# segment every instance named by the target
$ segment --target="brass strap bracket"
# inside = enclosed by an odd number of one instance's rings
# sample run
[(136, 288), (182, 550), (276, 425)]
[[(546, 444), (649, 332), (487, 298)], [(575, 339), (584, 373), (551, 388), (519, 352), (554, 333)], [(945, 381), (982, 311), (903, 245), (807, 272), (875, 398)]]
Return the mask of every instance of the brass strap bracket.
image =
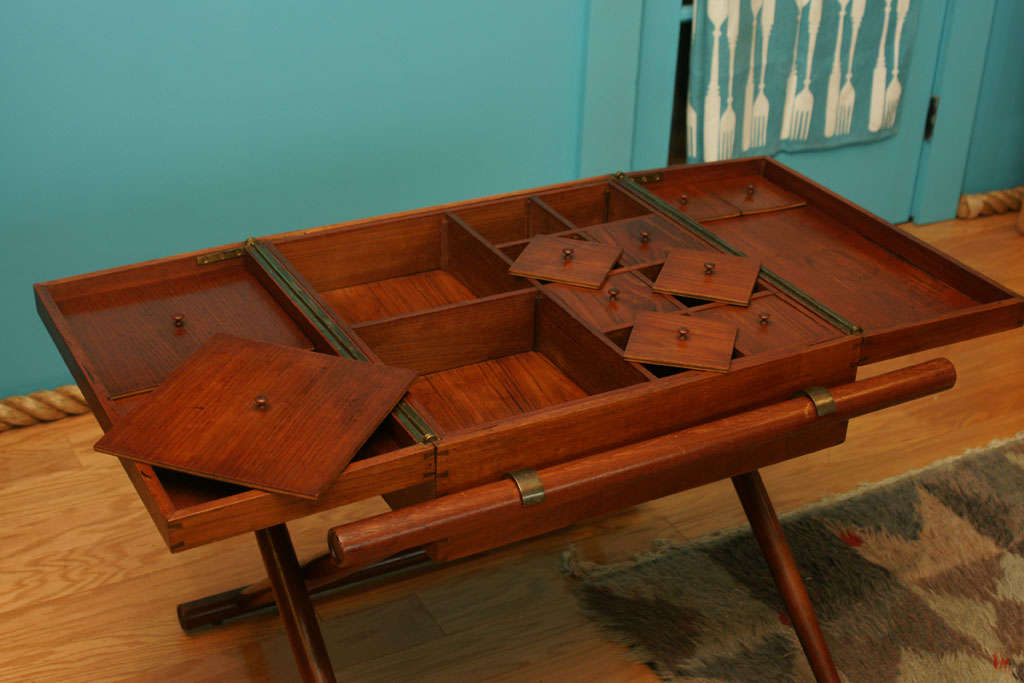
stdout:
[(523, 508), (542, 503), (545, 499), (545, 492), (543, 484), (536, 470), (530, 468), (526, 468), (508, 473), (506, 477), (513, 480), (519, 491)]
[(837, 407), (834, 398), (827, 388), (820, 386), (810, 386), (799, 391), (798, 395), (804, 395), (811, 400), (818, 416), (822, 417), (833, 414), (837, 412)]
[(224, 250), (199, 255), (195, 258), (197, 265), (207, 265), (235, 258), (240, 258), (244, 252), (244, 247), (235, 247)]

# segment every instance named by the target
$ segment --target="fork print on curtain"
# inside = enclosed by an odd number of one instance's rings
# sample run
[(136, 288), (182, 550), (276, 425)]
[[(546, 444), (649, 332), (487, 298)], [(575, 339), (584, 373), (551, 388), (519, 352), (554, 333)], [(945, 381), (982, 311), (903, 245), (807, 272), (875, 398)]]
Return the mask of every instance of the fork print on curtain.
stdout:
[(699, 0), (695, 5), (690, 64), (690, 92), (687, 97), (687, 152), (689, 161), (710, 161), (742, 156), (823, 148), (883, 139), (895, 134), (915, 37), (919, 0)]

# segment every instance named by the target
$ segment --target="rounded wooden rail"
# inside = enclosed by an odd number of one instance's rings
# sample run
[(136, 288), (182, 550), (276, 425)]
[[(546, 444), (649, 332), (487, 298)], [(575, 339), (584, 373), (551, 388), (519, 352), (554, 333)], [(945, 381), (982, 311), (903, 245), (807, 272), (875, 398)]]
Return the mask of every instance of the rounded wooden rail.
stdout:
[(337, 565), (354, 568), (368, 565), (401, 551), (488, 528), (500, 531), (502, 523), (524, 513), (542, 514), (546, 507), (564, 506), (602, 491), (613, 497), (615, 490), (639, 486), (652, 478), (671, 477), (681, 490), (706, 482), (709, 467), (719, 479), (757, 469), (756, 459), (726, 465), (714, 456), (751, 447), (814, 423), (845, 420), (953, 387), (956, 377), (954, 366), (947, 359), (936, 359), (864, 380), (830, 388), (837, 410), (826, 417), (819, 417), (811, 400), (803, 396), (737, 414), (639, 443), (547, 467), (538, 473), (545, 490), (545, 503), (524, 509), (515, 482), (505, 479), (337, 527), (328, 532), (328, 546)]

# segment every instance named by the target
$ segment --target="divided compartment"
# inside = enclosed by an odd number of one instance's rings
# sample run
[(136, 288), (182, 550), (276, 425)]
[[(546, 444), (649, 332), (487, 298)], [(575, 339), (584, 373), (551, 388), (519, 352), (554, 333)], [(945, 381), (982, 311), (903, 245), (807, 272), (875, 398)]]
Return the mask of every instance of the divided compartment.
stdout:
[(1024, 318), (1024, 301), (1020, 296), (803, 176), (767, 157), (688, 166), (636, 173), (630, 177), (648, 177), (637, 194), (652, 193), (678, 212), (687, 213), (673, 199), (684, 185), (713, 188), (727, 199), (752, 177), (758, 185), (752, 207), (741, 215), (717, 219), (705, 229), (745, 255), (758, 259), (768, 269), (817, 303), (822, 317), (833, 319), (842, 331), (862, 334), (861, 361), (862, 365), (1019, 326)]
[(716, 221), (737, 216), (789, 209), (806, 204), (803, 197), (765, 176), (763, 159), (747, 159), (713, 164), (699, 164), (670, 168), (655, 172), (641, 172), (629, 174), (631, 178), (642, 184), (645, 189), (696, 221)]
[(457, 208), (457, 216), (486, 240), (500, 249), (509, 259), (514, 260), (533, 236), (549, 234), (579, 239), (582, 228), (648, 215), (653, 212), (607, 179), (571, 187), (540, 191), (534, 194)]
[(276, 240), (274, 244), (280, 253), (338, 315), (348, 323), (354, 324), (401, 315), (467, 301), (530, 286), (527, 281), (507, 274), (508, 263), (454, 216), (438, 213), (357, 225)]
[(430, 311), (355, 325), (353, 330), (385, 364), (413, 369), (420, 373), (408, 393), (446, 434), (649, 380), (639, 368), (624, 360), (616, 348), (534, 288), (506, 293)]

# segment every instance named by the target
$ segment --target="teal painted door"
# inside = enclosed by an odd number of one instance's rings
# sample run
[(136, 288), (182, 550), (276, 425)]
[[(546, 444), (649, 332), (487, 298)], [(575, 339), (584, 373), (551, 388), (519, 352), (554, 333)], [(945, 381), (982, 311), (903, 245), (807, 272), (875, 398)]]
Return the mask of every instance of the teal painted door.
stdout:
[(896, 134), (883, 141), (828, 150), (778, 154), (777, 159), (891, 222), (904, 222), (910, 217), (924, 138), (924, 129), (936, 71), (946, 10), (946, 0), (917, 0), (923, 2)]
[[(922, 4), (911, 64), (906, 80), (897, 134), (880, 142), (826, 150), (779, 154), (776, 158), (893, 223), (914, 219), (919, 224), (952, 218), (964, 182), (970, 141), (996, 0), (977, 0), (967, 3), (944, 0), (911, 0)], [(633, 125), (633, 170), (664, 165), (669, 135), (665, 103), (671, 96), (671, 71), (658, 72), (674, 56), (679, 34), (652, 28), (664, 26), (671, 12), (679, 12), (678, 6), (645, 0), (633, 120), (620, 116), (619, 133)], [(604, 49), (619, 50), (618, 62), (637, 59), (622, 42), (606, 41), (608, 49), (591, 37), (590, 53)], [(941, 98), (933, 135), (927, 142), (923, 135), (932, 95)], [(684, 7), (682, 31), (690, 31), (689, 14)], [(608, 24), (622, 26), (621, 16)], [(594, 8), (602, 6), (602, 0), (595, 0)], [(588, 72), (588, 83), (596, 77)]]
[[(865, 145), (797, 154), (780, 154), (778, 159), (891, 222), (898, 223), (910, 220), (920, 224), (953, 218), (966, 173), (971, 135), (975, 117), (996, 0), (977, 0), (967, 3), (944, 0), (915, 0), (922, 2), (918, 30), (897, 134), (885, 141)], [(924, 130), (932, 96), (939, 98), (932, 136), (925, 141)]]

